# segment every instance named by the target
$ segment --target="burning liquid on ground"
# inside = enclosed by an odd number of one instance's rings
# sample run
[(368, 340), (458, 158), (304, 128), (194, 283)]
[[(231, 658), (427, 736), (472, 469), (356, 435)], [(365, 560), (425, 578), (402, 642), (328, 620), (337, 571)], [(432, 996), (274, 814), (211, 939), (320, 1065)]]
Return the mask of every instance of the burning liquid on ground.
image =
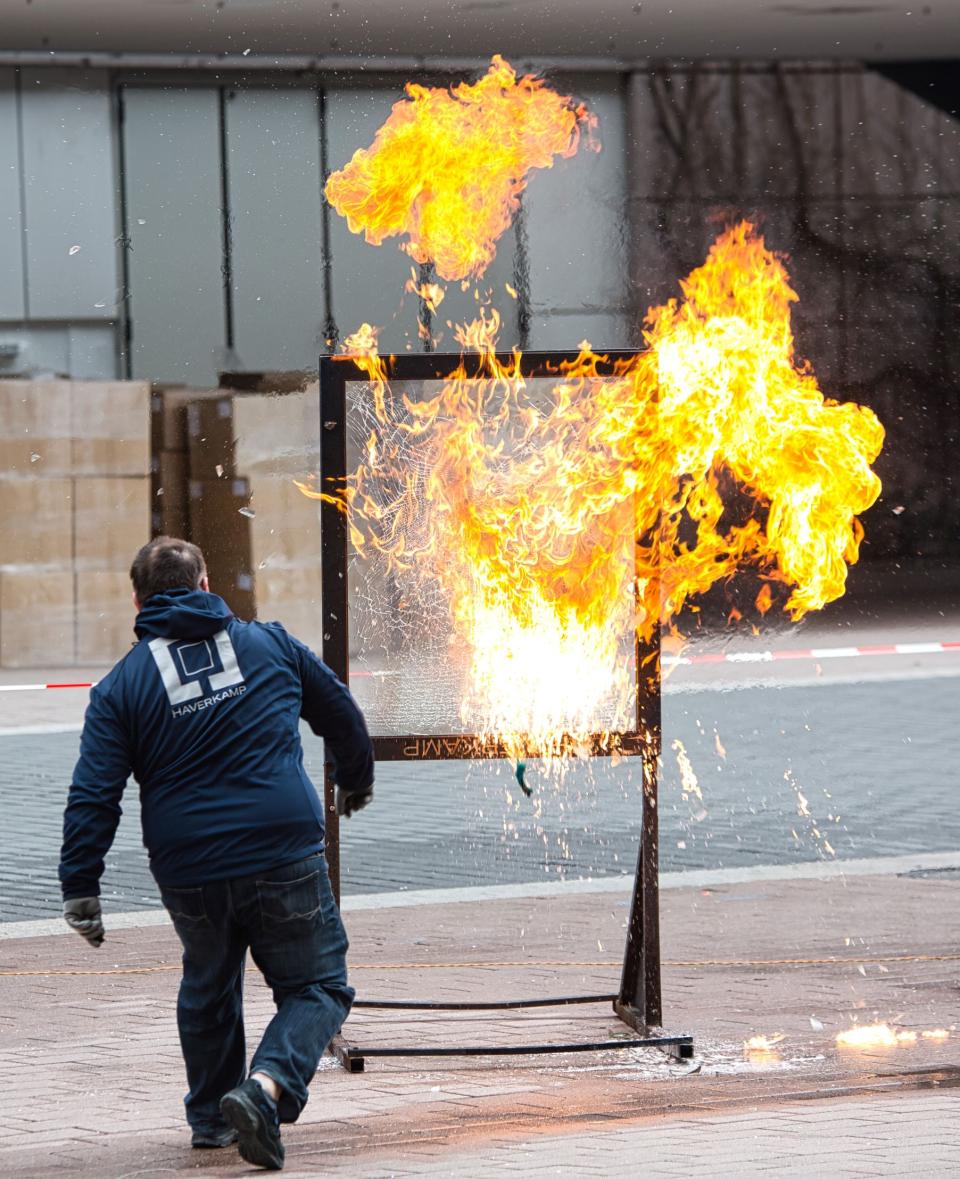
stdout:
[(878, 1023), (870, 1025), (856, 1026), (836, 1034), (836, 1042), (839, 1049), (864, 1050), (914, 1045), (921, 1041), (942, 1042), (950, 1038), (950, 1031), (943, 1028), (918, 1031), (907, 1029), (897, 1029), (886, 1023)]

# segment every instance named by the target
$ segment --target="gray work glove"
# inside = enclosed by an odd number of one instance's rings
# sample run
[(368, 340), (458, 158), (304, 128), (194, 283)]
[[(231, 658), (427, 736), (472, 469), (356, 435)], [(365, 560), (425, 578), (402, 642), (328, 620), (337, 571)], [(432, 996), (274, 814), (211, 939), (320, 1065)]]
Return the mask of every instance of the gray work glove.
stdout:
[(63, 902), (63, 915), (68, 925), (85, 939), (91, 946), (98, 947), (104, 942), (104, 931), (101, 906), (99, 897), (90, 897), (86, 898), (76, 898)]
[(365, 807), (373, 799), (373, 784), (365, 790), (357, 792), (348, 792), (338, 786), (336, 792), (336, 805), (338, 816), (348, 817)]

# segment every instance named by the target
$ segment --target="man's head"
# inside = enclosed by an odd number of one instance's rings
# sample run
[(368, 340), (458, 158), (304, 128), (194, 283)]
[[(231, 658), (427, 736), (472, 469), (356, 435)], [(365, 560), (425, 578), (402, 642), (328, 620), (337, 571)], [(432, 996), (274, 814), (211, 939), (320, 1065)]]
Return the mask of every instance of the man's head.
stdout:
[(130, 570), (134, 603), (138, 610), (153, 595), (176, 589), (209, 589), (204, 558), (200, 549), (190, 542), (167, 536), (160, 536), (143, 546), (136, 555)]

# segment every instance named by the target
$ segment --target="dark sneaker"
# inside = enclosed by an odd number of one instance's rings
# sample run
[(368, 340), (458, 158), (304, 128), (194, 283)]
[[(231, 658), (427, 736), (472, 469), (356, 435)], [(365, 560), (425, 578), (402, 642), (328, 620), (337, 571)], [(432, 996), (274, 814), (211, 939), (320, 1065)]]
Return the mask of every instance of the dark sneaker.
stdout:
[(237, 1132), (239, 1152), (242, 1158), (253, 1165), (273, 1170), (283, 1169), (285, 1151), (281, 1141), (276, 1103), (266, 1093), (256, 1080), (248, 1079), (221, 1099), (220, 1108), (226, 1122)]
[(237, 1142), (238, 1136), (236, 1131), (230, 1127), (225, 1127), (221, 1130), (209, 1131), (193, 1130), (191, 1146), (196, 1149), (214, 1149), (228, 1147)]

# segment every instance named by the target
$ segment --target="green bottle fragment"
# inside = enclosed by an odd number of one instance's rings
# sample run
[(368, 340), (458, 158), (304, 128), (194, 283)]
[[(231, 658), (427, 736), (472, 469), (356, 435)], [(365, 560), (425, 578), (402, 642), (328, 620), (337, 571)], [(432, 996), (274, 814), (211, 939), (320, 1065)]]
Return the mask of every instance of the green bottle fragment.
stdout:
[(516, 779), (521, 789), (527, 797), (532, 796), (533, 790), (525, 783), (526, 762), (518, 760), (515, 771)]

